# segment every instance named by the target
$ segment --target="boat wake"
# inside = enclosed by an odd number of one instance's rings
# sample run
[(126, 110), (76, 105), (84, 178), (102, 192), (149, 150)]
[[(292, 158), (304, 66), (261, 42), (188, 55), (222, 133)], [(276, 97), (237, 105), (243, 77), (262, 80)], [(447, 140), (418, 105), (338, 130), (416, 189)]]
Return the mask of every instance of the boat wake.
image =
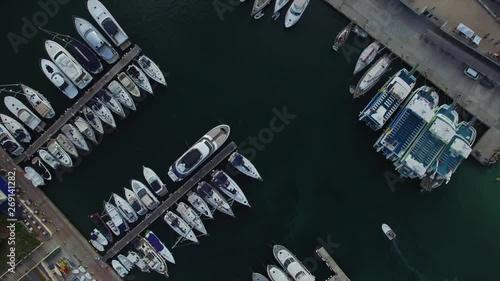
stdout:
[(420, 281), (426, 281), (425, 277), (417, 270), (412, 266), (410, 265), (408, 261), (404, 256), (399, 247), (395, 239), (392, 240), (393, 247), (396, 252), (403, 263), (409, 270), (413, 272)]

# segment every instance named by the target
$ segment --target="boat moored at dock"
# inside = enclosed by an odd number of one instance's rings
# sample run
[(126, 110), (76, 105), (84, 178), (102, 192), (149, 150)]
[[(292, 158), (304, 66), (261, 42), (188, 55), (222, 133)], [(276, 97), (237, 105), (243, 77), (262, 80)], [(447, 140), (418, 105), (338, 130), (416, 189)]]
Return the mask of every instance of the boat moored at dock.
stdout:
[(196, 210), (199, 213), (209, 218), (213, 219), (213, 215), (210, 209), (205, 201), (197, 194), (195, 192), (189, 191), (187, 194), (187, 199), (188, 201)]
[(138, 215), (144, 215), (149, 211), (146, 207), (133, 191), (127, 188), (124, 188), (124, 194), (126, 199), (129, 204), (134, 210)]
[(96, 0), (87, 0), (87, 9), (94, 19), (105, 32), (114, 44), (119, 47), (129, 40), (129, 38), (115, 19), (107, 9), (100, 1)]
[(159, 201), (147, 187), (141, 182), (137, 180), (133, 179), (132, 179), (130, 184), (131, 184), (132, 189), (137, 196), (138, 200), (139, 198), (145, 207), (146, 206), (149, 210), (153, 210), (158, 207), (160, 203)]
[(111, 81), (107, 88), (108, 88), (109, 92), (113, 95), (113, 97), (117, 99), (121, 104), (134, 111), (136, 111), (136, 106), (134, 102), (128, 92), (120, 83), (115, 80)]
[(145, 237), (153, 248), (167, 261), (173, 264), (175, 264), (175, 260), (172, 254), (159, 238), (155, 235), (153, 231), (147, 230), (145, 234)]
[(83, 136), (78, 130), (76, 127), (69, 123), (62, 126), (61, 130), (66, 136), (75, 146), (84, 151), (89, 151), (89, 147)]
[(126, 73), (122, 72), (117, 75), (117, 78), (121, 85), (134, 97), (139, 98), (141, 95), (139, 88), (137, 86)]
[(96, 95), (96, 96), (99, 102), (100, 101), (109, 109), (114, 113), (124, 118), (126, 117), (124, 110), (120, 103), (106, 90), (100, 89)]
[(179, 202), (176, 209), (177, 212), (185, 222), (186, 222), (193, 228), (202, 233), (206, 235), (207, 231), (201, 219), (196, 213), (193, 209), (183, 202)]
[[(52, 176), (49, 170), (42, 161), (39, 157), (34, 157), (31, 161), (32, 164), (35, 170), (42, 176), (44, 180), (51, 180), (52, 178)], [(38, 169), (36, 168), (37, 166), (38, 168)]]
[(251, 15), (254, 19), (259, 19), (264, 15), (262, 11), (266, 6), (270, 4), (271, 0), (254, 0), (254, 3), (252, 8)]
[(136, 213), (130, 204), (124, 199), (115, 193), (111, 193), (117, 208), (122, 217), (130, 223), (135, 223), (138, 219), (138, 217)]
[(100, 252), (104, 252), (105, 250), (102, 244), (100, 244), (97, 240), (93, 239), (96, 238), (91, 235), (91, 239), (89, 241), (92, 246), (98, 251)]
[(250, 207), (250, 205), (245, 195), (241, 189), (233, 179), (222, 170), (215, 170), (212, 174), (212, 181), (222, 192), (235, 201), (243, 205)]
[(131, 78), (134, 83), (134, 84), (151, 94), (153, 94), (153, 90), (149, 81), (147, 77), (144, 73), (140, 68), (133, 64), (132, 64), (127, 67), (126, 72), (130, 78)]
[(24, 169), (25, 174), (24, 175), (25, 178), (29, 180), (30, 180), (34, 187), (42, 186), (45, 185), (45, 182), (41, 175), (35, 170), (31, 167), (30, 166), (26, 166)]
[(21, 121), (27, 126), (31, 129), (37, 132), (42, 132), (46, 125), (43, 121), (16, 98), (11, 96), (5, 96), (4, 99), (4, 103), (8, 110)]
[(55, 116), (55, 112), (53, 108), (47, 98), (37, 91), (23, 84), (19, 84), (24, 94), (32, 108), (43, 118), (50, 119)]
[[(94, 110), (87, 106), (84, 106), (82, 110), (82, 114), (84, 115), (85, 119), (92, 128), (101, 134), (104, 134), (103, 123), (102, 125), (101, 119), (94, 111)], [(82, 128), (86, 130), (83, 123), (82, 124)]]
[(141, 55), (137, 60), (137, 64), (139, 65), (146, 75), (150, 77), (153, 80), (163, 85), (167, 86), (167, 83), (163, 74), (159, 67), (148, 57), (145, 55)]
[(288, 0), (276, 0), (275, 3), (275, 4), (272, 17), (275, 21), (280, 15), (279, 11), (290, 1)]
[[(107, 106), (99, 99), (95, 99), (97, 100), (90, 100), (87, 104), (94, 113), (98, 116), (100, 120), (114, 128), (116, 128), (116, 124), (115, 120)], [(93, 127), (96, 128), (98, 127)]]
[(262, 181), (262, 178), (257, 170), (253, 164), (249, 160), (239, 153), (238, 152), (234, 152), (229, 158), (228, 160), (231, 164), (234, 167), (239, 171), (244, 174), (248, 176)]
[(168, 276), (168, 270), (167, 265), (164, 260), (151, 245), (146, 239), (141, 237), (139, 240), (134, 243), (137, 251), (142, 252), (142, 258), (147, 264), (151, 269), (163, 275)]
[(109, 64), (115, 63), (119, 58), (118, 54), (111, 45), (97, 29), (90, 23), (84, 19), (77, 17), (73, 17), (74, 24), (75, 28), (84, 41), (105, 61)]
[(351, 91), (353, 98), (357, 98), (363, 95), (371, 89), (380, 79), (383, 75), (389, 68), (390, 63), (391, 59), (389, 55), (384, 55), (373, 65), (369, 69), (361, 78), (358, 82), (355, 88)]
[(73, 166), (73, 162), (71, 158), (62, 147), (58, 144), (56, 140), (52, 139), (47, 143), (47, 148), (51, 155), (55, 157), (59, 163), (65, 167), (70, 168)]
[(181, 218), (177, 215), (171, 211), (167, 211), (164, 216), (164, 220), (175, 232), (183, 238), (192, 242), (197, 243), (199, 242), (196, 236), (189, 225)]
[(46, 59), (40, 59), (40, 66), (42, 70), (46, 76), (53, 84), (55, 86), (64, 94), (70, 99), (74, 99), (78, 94), (78, 88), (74, 85), (72, 81), (66, 77), (63, 73), (53, 62)]
[(202, 198), (209, 204), (219, 211), (228, 215), (234, 217), (234, 214), (230, 206), (226, 200), (216, 189), (206, 182), (202, 181), (197, 185), (196, 191), (201, 198)]
[(303, 264), (286, 248), (280, 245), (275, 245), (273, 248), (273, 253), (275, 258), (286, 271), (293, 277), (295, 281), (313, 281), (316, 279)]
[(127, 255), (127, 259), (135, 265), (143, 272), (149, 273), (150, 272), (150, 268), (149, 267), (145, 262), (139, 255), (139, 254), (133, 251), (129, 251)]
[(289, 28), (296, 24), (299, 20), (303, 14), (309, 3), (309, 0), (294, 0), (287, 12), (285, 19), (285, 28)]
[(112, 204), (108, 202), (104, 202), (104, 208), (107, 214), (112, 221), (115, 225), (120, 231), (121, 232), (125, 232), (129, 230), (130, 229), (126, 221), (124, 221), (117, 208)]
[(31, 136), (24, 126), (9, 116), (8, 115), (0, 114), (0, 119), (5, 128), (8, 130), (17, 141), (24, 143), (30, 143), (31, 141)]
[(259, 273), (254, 273), (256, 272), (252, 273), (252, 281), (269, 281), (269, 279), (263, 275)]
[(113, 242), (113, 236), (110, 230), (100, 216), (99, 213), (95, 213), (90, 216), (90, 217), (95, 224), (97, 228), (104, 236), (109, 242)]
[(56, 170), (60, 167), (61, 163), (53, 156), (50, 153), (43, 149), (38, 150), (38, 152), (41, 159), (48, 165), (55, 170)]
[(68, 137), (61, 133), (56, 136), (56, 140), (58, 144), (62, 147), (64, 151), (68, 153), (68, 154), (77, 158), (79, 157), (77, 150), (73, 143), (68, 139)]
[(353, 75), (355, 75), (362, 70), (372, 62), (375, 58), (380, 47), (379, 43), (375, 41), (365, 48), (358, 59), (356, 63), (355, 69), (353, 73)]
[(351, 22), (343, 29), (338, 33), (335, 39), (335, 41), (332, 47), (333, 50), (336, 51), (346, 42), (350, 34), (352, 28), (354, 24), (355, 23)]
[(126, 269), (130, 271), (134, 266), (134, 264), (127, 259), (124, 255), (120, 254), (117, 257), (120, 262)]
[(268, 265), (267, 268), (267, 272), (272, 281), (293, 281), (285, 272), (278, 267), (274, 265)]
[(114, 259), (113, 259), (111, 263), (113, 268), (118, 274), (122, 278), (130, 272), (118, 261)]
[(24, 151), (24, 149), (18, 141), (10, 133), (4, 126), (0, 124), (0, 144), (4, 150), (8, 152), (13, 156), (17, 156), (21, 155)]
[(95, 236), (95, 240), (101, 244), (101, 245), (106, 246), (108, 245), (108, 241), (102, 233), (96, 228), (95, 227), (91, 233), (91, 235), (93, 235)]

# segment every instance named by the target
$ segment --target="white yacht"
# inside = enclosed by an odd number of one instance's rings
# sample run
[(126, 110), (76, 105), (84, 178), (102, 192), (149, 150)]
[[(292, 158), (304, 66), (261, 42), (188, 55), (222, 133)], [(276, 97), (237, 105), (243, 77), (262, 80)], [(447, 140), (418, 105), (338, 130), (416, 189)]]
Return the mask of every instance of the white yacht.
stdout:
[(125, 277), (129, 272), (120, 262), (114, 259), (113, 259), (111, 263), (113, 268), (117, 272), (120, 277)]
[(119, 254), (117, 257), (120, 262), (126, 269), (130, 271), (130, 270), (134, 268), (134, 264), (127, 259), (123, 254)]
[(136, 111), (136, 106), (133, 100), (128, 92), (120, 83), (115, 80), (114, 80), (112, 81), (111, 81), (107, 88), (108, 88), (109, 91), (121, 104), (134, 111)]
[(371, 66), (368, 70), (361, 78), (358, 82), (355, 88), (351, 91), (353, 98), (357, 98), (361, 96), (371, 89), (380, 79), (383, 75), (388, 69), (391, 62), (391, 59), (389, 55), (385, 55), (379, 59), (376, 63)]
[(138, 65), (139, 65), (146, 75), (148, 76), (155, 81), (163, 85), (167, 86), (167, 83), (163, 74), (159, 67), (148, 57), (144, 55), (141, 55), (137, 60)]
[(177, 213), (182, 217), (182, 219), (185, 221), (193, 228), (202, 233), (206, 235), (207, 233), (206, 229), (201, 219), (197, 213), (191, 208), (186, 204), (183, 202), (179, 202), (176, 208)]
[(167, 265), (164, 260), (151, 245), (145, 238), (140, 238), (138, 242), (135, 244), (136, 250), (142, 253), (142, 258), (147, 264), (150, 268), (159, 273), (168, 277), (168, 269)]
[(167, 211), (164, 217), (164, 221), (178, 234), (185, 239), (189, 240), (195, 243), (199, 242), (196, 236), (189, 225), (181, 218), (174, 213), (170, 211)]
[(153, 248), (167, 261), (171, 262), (169, 263), (175, 264), (175, 260), (172, 254), (164, 244), (152, 231), (148, 230), (147, 229), (145, 236), (145, 237)]
[(141, 182), (137, 180), (133, 179), (131, 181), (131, 185), (132, 189), (137, 196), (142, 202), (149, 210), (153, 210), (158, 207), (160, 203), (159, 201), (147, 187)]
[(93, 79), (91, 75), (77, 62), (75, 58), (60, 45), (52, 40), (45, 40), (45, 48), (48, 54), (51, 59), (68, 78), (80, 89), (84, 89)]
[(280, 15), (279, 11), (290, 1), (288, 0), (276, 0), (275, 3), (274, 9), (272, 17), (275, 21)]
[(79, 155), (76, 148), (72, 142), (68, 139), (68, 137), (61, 133), (60, 133), (56, 136), (56, 140), (58, 144), (62, 147), (64, 151), (68, 153), (68, 154), (77, 158), (79, 157)]
[(149, 211), (146, 207), (133, 191), (127, 188), (124, 188), (124, 194), (126, 199), (129, 204), (134, 210), (138, 215), (144, 215)]
[(76, 127), (81, 134), (89, 140), (96, 144), (97, 144), (97, 140), (94, 132), (91, 126), (86, 120), (79, 116), (77, 116), (74, 121), (74, 127)]
[(143, 272), (149, 273), (150, 272), (150, 268), (149, 267), (145, 262), (137, 253), (133, 251), (129, 251), (127, 255), (127, 259), (131, 262), (133, 263)]
[(233, 166), (239, 171), (244, 174), (248, 176), (262, 181), (262, 178), (259, 173), (255, 167), (249, 160), (239, 153), (238, 152), (234, 152), (229, 158), (228, 160), (231, 164)]
[(102, 121), (107, 124), (114, 128), (116, 128), (116, 124), (115, 120), (110, 111), (104, 104), (103, 102), (98, 99), (94, 100), (90, 100), (87, 104), (92, 110), (101, 120)]
[(11, 96), (5, 96), (4, 99), (4, 103), (11, 113), (15, 116), (31, 129), (37, 132), (42, 132), (46, 124), (37, 116), (16, 98)]
[(300, 19), (306, 8), (309, 3), (309, 0), (294, 0), (292, 4), (288, 10), (285, 19), (285, 27), (288, 28), (292, 26), (297, 23), (299, 19)]
[(59, 168), (61, 164), (57, 159), (44, 149), (39, 149), (38, 152), (39, 155), (42, 160), (43, 161), (48, 165), (55, 170)]
[(191, 147), (177, 160), (169, 168), (168, 174), (174, 182), (183, 180), (186, 177), (192, 172), (201, 164), (213, 153), (222, 146), (229, 136), (230, 132), (230, 127), (227, 125), (219, 125), (212, 129), (207, 133)]
[(104, 249), (103, 245), (99, 243), (99, 242), (94, 239), (90, 239), (89, 241), (90, 243), (96, 250), (100, 252), (104, 252), (105, 249)]
[(33, 186), (36, 187), (45, 185), (45, 182), (41, 175), (37, 172), (31, 167), (30, 166), (26, 166), (24, 169), (25, 172), (24, 177), (32, 182)]
[(78, 89), (62, 72), (52, 61), (45, 59), (40, 59), (40, 66), (42, 70), (46, 76), (53, 84), (55, 86), (64, 94), (71, 99), (75, 98), (78, 94)]
[(95, 236), (95, 240), (101, 244), (101, 245), (106, 246), (108, 245), (108, 241), (100, 231), (96, 228), (95, 227), (91, 233), (92, 236)]
[(163, 196), (167, 193), (167, 189), (166, 186), (155, 172), (151, 169), (147, 167), (143, 166), (143, 174), (146, 181), (154, 192), (159, 196)]
[(100, 101), (113, 112), (123, 118), (127, 117), (126, 116), (122, 106), (121, 105), (110, 93), (106, 90), (101, 89), (96, 95), (98, 100)]
[(259, 273), (254, 273), (256, 272), (252, 273), (252, 281), (271, 281), (268, 278), (263, 275)]
[(270, 4), (271, 0), (254, 0), (254, 3), (252, 8), (251, 15), (255, 19), (259, 19), (263, 17), (264, 15), (264, 13), (262, 11), (266, 6)]
[(187, 194), (187, 199), (188, 201), (196, 210), (199, 213), (213, 220), (213, 216), (212, 212), (206, 202), (197, 194), (195, 192), (189, 191)]
[(73, 162), (71, 158), (54, 139), (50, 140), (49, 139), (48, 143), (47, 148), (51, 155), (55, 157), (61, 164), (62, 165), (68, 168), (70, 168), (73, 166)]
[(373, 61), (378, 53), (379, 47), (380, 49), (380, 45), (379, 43), (375, 41), (365, 48), (362, 52), (357, 61), (353, 75), (355, 75), (360, 71), (373, 62)]
[(118, 210), (122, 217), (130, 223), (135, 223), (138, 219), (138, 217), (132, 206), (128, 203), (129, 202), (118, 195), (112, 192), (112, 196)]
[(96, 0), (87, 0), (87, 9), (94, 19), (100, 26), (105, 32), (115, 45), (119, 47), (125, 43), (129, 38), (118, 23), (104, 5), (100, 1)]
[(40, 116), (47, 119), (51, 119), (55, 116), (55, 112), (53, 108), (47, 98), (37, 91), (23, 84), (19, 84), (25, 96), (32, 107)]
[(382, 224), (382, 226), (381, 227), (384, 233), (389, 240), (393, 240), (396, 236), (395, 232), (386, 224)]
[(313, 281), (316, 279), (303, 264), (287, 249), (283, 246), (279, 245), (275, 245), (273, 248), (273, 252), (274, 256), (279, 263), (290, 275), (295, 281)]
[(83, 136), (78, 130), (76, 127), (69, 123), (66, 124), (61, 127), (61, 130), (64, 134), (74, 145), (80, 149), (85, 151), (89, 151), (89, 147)]
[(73, 17), (74, 24), (75, 28), (84, 41), (105, 61), (109, 64), (115, 63), (119, 58), (118, 54), (111, 45), (97, 29), (90, 23), (84, 19), (77, 17)]
[(82, 110), (82, 114), (84, 115), (85, 119), (92, 127), (95, 130), (101, 134), (104, 134), (103, 125), (100, 118), (90, 107), (86, 106), (84, 106)]
[[(35, 170), (41, 175), (44, 180), (51, 180), (52, 178), (52, 176), (49, 170), (42, 161), (39, 157), (34, 157), (31, 161), (32, 165), (33, 165)], [(37, 169), (38, 166), (38, 171)]]
[(274, 265), (268, 265), (267, 268), (267, 272), (272, 281), (293, 281), (285, 272), (278, 267)]
[(17, 156), (21, 155), (24, 151), (24, 149), (15, 138), (15, 137), (11, 135), (9, 131), (2, 125), (0, 123), (0, 144), (4, 150), (9, 152), (12, 156)]
[(232, 178), (223, 171), (219, 170), (215, 170), (212, 174), (212, 182), (225, 194), (232, 199), (241, 204), (250, 207), (250, 205), (245, 195), (241, 189)]
[(111, 220), (120, 231), (121, 232), (125, 232), (129, 230), (130, 229), (126, 221), (124, 221), (117, 208), (112, 204), (104, 201), (103, 204), (107, 214)]
[(203, 181), (198, 184), (196, 191), (199, 195), (209, 204), (221, 212), (233, 217), (235, 216), (230, 206), (224, 197), (214, 188), (209, 184)]
[(147, 92), (153, 95), (153, 91), (150, 83), (147, 77), (141, 69), (133, 64), (132, 64), (127, 67), (126, 72), (128, 75), (137, 86), (141, 88)]
[(22, 124), (21, 124), (14, 119), (8, 116), (9, 115), (0, 114), (0, 119), (5, 128), (12, 134), (17, 141), (24, 143), (30, 143), (31, 141), (31, 137), (29, 133)]
[(141, 95), (139, 88), (137, 86), (126, 73), (122, 72), (117, 75), (117, 78), (121, 85), (133, 96), (139, 98)]

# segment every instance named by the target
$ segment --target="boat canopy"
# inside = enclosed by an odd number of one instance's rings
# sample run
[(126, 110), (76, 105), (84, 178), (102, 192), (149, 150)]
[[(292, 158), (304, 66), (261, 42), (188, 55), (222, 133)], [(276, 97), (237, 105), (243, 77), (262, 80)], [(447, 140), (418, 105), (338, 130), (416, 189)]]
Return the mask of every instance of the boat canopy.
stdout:
[(92, 30), (88, 32), (85, 37), (86, 38), (88, 43), (94, 47), (95, 49), (99, 49), (100, 48), (105, 44), (104, 42), (98, 35), (95, 31)]
[(192, 149), (186, 153), (184, 157), (183, 157), (180, 162), (182, 163), (178, 166), (181, 166), (185, 169), (181, 170), (183, 171), (191, 168), (198, 163), (202, 156), (202, 152), (199, 150), (195, 148), (196, 149)]
[(105, 31), (109, 34), (113, 36), (119, 32), (119, 28), (118, 27), (111, 18), (107, 17), (109, 18), (104, 19), (102, 23), (102, 25)]
[(472, 150), (471, 146), (461, 138), (456, 138), (451, 145), (451, 147), (452, 151), (458, 154), (464, 158), (467, 158), (470, 154)]
[(427, 122), (427, 123), (431, 121), (434, 115), (434, 113), (433, 108), (430, 107), (428, 102), (425, 98), (419, 97), (419, 98), (412, 100), (408, 107), (408, 108), (418, 116)]
[(456, 133), (456, 129), (448, 122), (449, 120), (442, 119), (438, 117), (434, 122), (431, 127), (430, 129), (431, 133), (445, 143), (449, 143), (455, 134)]
[(220, 172), (214, 177), (214, 182), (219, 185), (222, 186), (227, 186), (228, 184), (228, 178), (224, 173)]
[(238, 154), (236, 154), (234, 158), (232, 163), (236, 166), (242, 166), (244, 165), (244, 161), (242, 155)]
[(158, 181), (156, 179), (154, 182), (153, 180), (150, 184), (153, 190), (156, 192), (162, 189), (162, 187)]

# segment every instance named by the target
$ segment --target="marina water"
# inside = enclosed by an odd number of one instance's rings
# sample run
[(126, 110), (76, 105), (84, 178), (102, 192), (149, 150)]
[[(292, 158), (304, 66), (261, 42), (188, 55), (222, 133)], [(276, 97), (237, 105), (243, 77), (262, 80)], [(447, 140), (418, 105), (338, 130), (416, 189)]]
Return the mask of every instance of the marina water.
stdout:
[[(169, 265), (170, 281), (217, 280), (251, 280), (251, 270), (264, 273), (266, 264), (273, 263), (272, 244), (283, 244), (302, 259), (320, 281), (330, 274), (323, 262), (314, 262), (314, 248), (324, 245), (351, 280), (419, 280), (415, 273), (407, 268), (379, 228), (382, 223), (388, 223), (397, 234), (399, 248), (410, 265), (428, 280), (497, 280), (496, 266), (500, 262), (499, 225), (500, 172), (499, 168), (485, 169), (471, 159), (464, 162), (448, 184), (430, 193), (420, 193), (419, 181), (397, 180), (392, 165), (371, 147), (381, 133), (374, 133), (357, 120), (357, 115), (373, 95), (373, 91), (353, 102), (348, 89), (357, 56), (370, 42), (351, 36), (347, 43), (359, 51), (347, 57), (342, 50), (334, 54), (330, 49), (336, 34), (349, 22), (322, 1), (312, 1), (298, 24), (289, 30), (283, 28), (284, 13), (277, 21), (271, 20), (271, 10), (259, 21), (250, 18), (251, 0), (232, 8), (219, 15), (214, 8), (215, 2), (229, 5), (229, 1), (130, 1), (109, 0), (103, 2), (134, 42), (167, 73), (168, 89), (159, 87), (125, 120), (119, 121), (117, 130), (104, 136), (104, 141), (71, 172), (44, 188), (49, 196), (86, 237), (94, 226), (88, 217), (91, 213), (102, 210), (102, 201), (108, 199), (112, 191), (120, 193), (132, 178), (142, 180), (142, 164), (153, 168), (166, 183), (170, 183), (167, 174), (168, 166), (209, 129), (220, 123), (231, 125), (231, 138), (240, 144), (240, 151), (252, 160), (265, 180), (261, 183), (242, 176), (235, 177), (250, 201), (252, 208), (234, 205), (235, 219), (216, 213), (215, 220), (206, 222), (209, 237), (201, 237), (199, 245), (182, 247), (172, 250), (178, 264)], [(34, 19), (46, 29), (77, 37), (70, 20), (73, 14), (92, 20), (83, 1), (60, 1), (57, 12), (48, 16), (38, 4), (6, 0), (0, 2), (2, 45), (2, 84), (21, 82), (40, 91), (51, 101), (59, 114), (71, 103), (43, 75), (38, 65), (39, 58), (46, 57), (42, 39), (48, 39), (46, 35), (22, 27)], [(170, 247), (175, 239), (172, 230), (160, 219), (150, 228)], [(15, 53), (7, 36), (10, 31), (24, 38)], [(154, 272), (148, 275), (133, 271), (134, 280), (164, 280)], [(381, 83), (403, 66), (395, 61)], [(417, 87), (426, 82), (419, 77)], [(7, 112), (2, 102), (2, 112)]]

